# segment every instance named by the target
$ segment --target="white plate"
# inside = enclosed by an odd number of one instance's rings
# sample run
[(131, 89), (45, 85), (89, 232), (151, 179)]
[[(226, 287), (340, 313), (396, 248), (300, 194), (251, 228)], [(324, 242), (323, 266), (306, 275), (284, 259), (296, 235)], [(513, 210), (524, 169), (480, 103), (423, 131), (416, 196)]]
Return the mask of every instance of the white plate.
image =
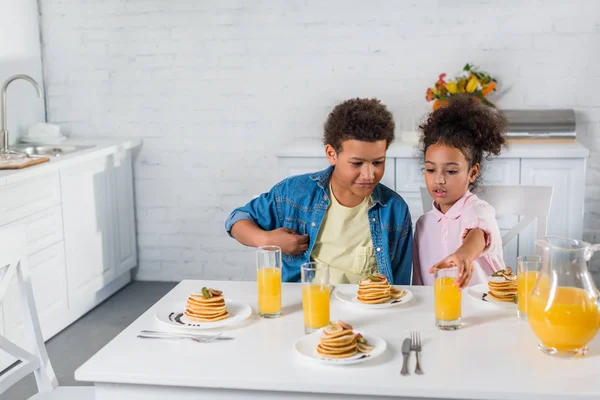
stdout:
[(361, 363), (371, 360), (381, 355), (386, 351), (387, 345), (386, 341), (380, 338), (358, 330), (354, 330), (354, 333), (361, 333), (369, 345), (376, 347), (370, 353), (358, 353), (351, 357), (340, 359), (331, 359), (325, 358), (318, 354), (316, 349), (318, 344), (320, 343), (320, 339), (323, 335), (322, 328), (319, 330), (311, 334), (303, 336), (295, 342), (294, 347), (295, 351), (300, 355), (314, 361), (329, 365), (345, 365)]
[(252, 312), (251, 307), (246, 304), (233, 300), (225, 299), (226, 307), (230, 317), (219, 321), (211, 322), (199, 322), (190, 320), (182, 313), (185, 309), (185, 302), (170, 308), (160, 311), (156, 313), (156, 319), (160, 322), (175, 328), (187, 330), (204, 330), (230, 326), (238, 324), (249, 317)]
[(501, 302), (492, 298), (492, 297), (488, 295), (489, 288), (487, 284), (478, 284), (468, 288), (468, 293), (471, 297), (479, 302), (484, 303), (491, 304), (505, 308), (514, 309), (518, 306), (514, 303)]
[(380, 304), (366, 304), (358, 301), (356, 293), (358, 286), (355, 285), (351, 287), (339, 288), (336, 287), (334, 291), (336, 297), (343, 302), (352, 305), (356, 307), (368, 309), (381, 309), (393, 307), (405, 304), (409, 302), (413, 297), (413, 293), (405, 288), (403, 288), (396, 286), (396, 288), (406, 291), (406, 294), (401, 298), (396, 300), (391, 298), (388, 302)]

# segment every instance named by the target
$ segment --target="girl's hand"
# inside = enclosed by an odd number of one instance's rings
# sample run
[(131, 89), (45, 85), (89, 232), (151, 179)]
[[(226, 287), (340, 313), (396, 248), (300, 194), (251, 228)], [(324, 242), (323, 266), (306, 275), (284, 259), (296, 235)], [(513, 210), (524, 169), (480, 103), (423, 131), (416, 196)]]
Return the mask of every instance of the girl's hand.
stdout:
[(435, 268), (449, 268), (455, 266), (458, 268), (458, 275), (456, 280), (455, 285), (462, 289), (467, 286), (471, 279), (473, 272), (473, 268), (472, 259), (470, 258), (459, 250), (434, 265), (428, 272), (433, 273)]

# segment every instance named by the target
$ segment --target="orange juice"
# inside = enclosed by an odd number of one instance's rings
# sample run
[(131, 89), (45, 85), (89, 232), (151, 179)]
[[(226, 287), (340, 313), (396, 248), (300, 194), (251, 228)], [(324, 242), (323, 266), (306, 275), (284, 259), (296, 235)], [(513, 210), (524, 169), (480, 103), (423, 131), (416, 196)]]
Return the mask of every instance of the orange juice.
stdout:
[(590, 297), (583, 289), (567, 287), (557, 287), (550, 305), (548, 299), (552, 294), (548, 288), (536, 289), (536, 293), (532, 294), (529, 298), (527, 314), (529, 323), (534, 333), (545, 347), (551, 348), (561, 351), (574, 351), (582, 348), (594, 338), (600, 326), (600, 316), (595, 299)]
[(452, 277), (437, 277), (434, 282), (434, 293), (435, 315), (436, 320), (441, 321), (454, 321), (461, 318), (461, 293), (458, 288), (454, 283), (456, 279)]
[(257, 272), (258, 294), (258, 308), (259, 314), (276, 315), (281, 312), (281, 270), (278, 268), (260, 268)]
[(527, 315), (527, 311), (528, 299), (532, 289), (537, 279), (538, 275), (538, 271), (526, 271), (518, 274), (517, 279), (517, 297), (518, 309), (519, 313), (523, 315)]
[(318, 329), (327, 325), (330, 323), (330, 289), (329, 285), (309, 284), (304, 284), (302, 288), (302, 297), (305, 327), (311, 329)]

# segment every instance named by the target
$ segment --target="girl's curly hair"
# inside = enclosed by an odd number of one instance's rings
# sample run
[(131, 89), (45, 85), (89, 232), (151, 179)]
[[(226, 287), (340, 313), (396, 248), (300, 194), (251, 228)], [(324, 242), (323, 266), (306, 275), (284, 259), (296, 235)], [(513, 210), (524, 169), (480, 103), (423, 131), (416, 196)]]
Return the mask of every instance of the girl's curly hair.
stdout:
[[(493, 155), (499, 155), (506, 142), (504, 135), (507, 124), (507, 120), (499, 110), (479, 103), (470, 96), (458, 96), (450, 101), (448, 105), (433, 112), (429, 115), (426, 121), (419, 126), (422, 133), (420, 141), (420, 148), (423, 161), (428, 147), (435, 144), (440, 144), (459, 149), (469, 163), (469, 167), (482, 163), (484, 159), (488, 159)], [(477, 188), (481, 176), (481, 172), (475, 181), (469, 185), (470, 190)]]
[(342, 151), (342, 143), (346, 140), (356, 140), (370, 142), (374, 142), (382, 140), (386, 140), (387, 143), (386, 148), (393, 142), (394, 138), (395, 123), (391, 112), (377, 99), (365, 99), (357, 98), (344, 101), (336, 106), (329, 115), (324, 125), (323, 144), (330, 144), (338, 153)]

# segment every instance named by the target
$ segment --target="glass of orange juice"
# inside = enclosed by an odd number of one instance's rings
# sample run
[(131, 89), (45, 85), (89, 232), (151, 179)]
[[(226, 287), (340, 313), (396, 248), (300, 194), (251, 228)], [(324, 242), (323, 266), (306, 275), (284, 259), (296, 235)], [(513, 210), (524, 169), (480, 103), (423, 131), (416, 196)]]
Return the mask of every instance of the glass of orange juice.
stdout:
[(443, 330), (456, 330), (461, 328), (461, 305), (462, 297), (461, 292), (455, 284), (458, 273), (458, 267), (453, 267), (449, 268), (434, 268), (434, 305), (436, 326)]
[(282, 265), (281, 248), (277, 246), (262, 246), (256, 249), (257, 278), (258, 292), (258, 312), (260, 317), (267, 318), (276, 318), (280, 316), (282, 307), (281, 294), (282, 279), (281, 272)]
[(330, 323), (330, 294), (331, 290), (330, 283), (330, 275), (329, 266), (323, 263), (317, 262), (308, 262), (301, 265), (302, 297), (305, 331), (308, 334), (314, 332)]
[(517, 313), (520, 319), (527, 319), (527, 314), (528, 300), (535, 283), (538, 277), (541, 266), (541, 256), (537, 255), (529, 255), (527, 256), (521, 256), (517, 257)]

